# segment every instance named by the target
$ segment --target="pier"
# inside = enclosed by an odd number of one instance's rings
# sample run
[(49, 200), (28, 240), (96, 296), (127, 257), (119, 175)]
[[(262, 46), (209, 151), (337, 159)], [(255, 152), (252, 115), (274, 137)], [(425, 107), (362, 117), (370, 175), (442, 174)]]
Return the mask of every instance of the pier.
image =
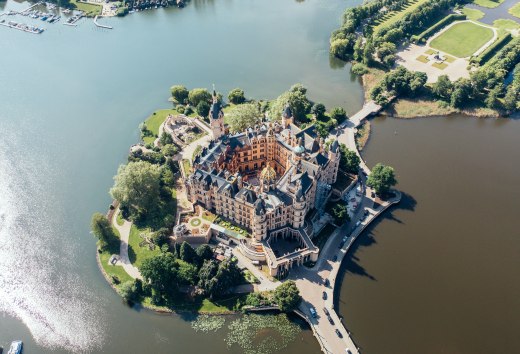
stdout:
[(100, 24), (97, 22), (98, 16), (97, 14), (94, 19), (94, 24), (98, 27), (108, 29), (113, 29), (113, 27), (111, 26), (104, 25)]

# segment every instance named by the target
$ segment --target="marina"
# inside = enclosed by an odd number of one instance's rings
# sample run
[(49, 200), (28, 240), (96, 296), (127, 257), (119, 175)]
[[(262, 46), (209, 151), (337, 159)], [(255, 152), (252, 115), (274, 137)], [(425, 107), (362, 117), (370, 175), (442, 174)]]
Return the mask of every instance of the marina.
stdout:
[(36, 34), (41, 34), (44, 30), (45, 29), (33, 26), (32, 26), (22, 23), (18, 23), (14, 21), (10, 21), (6, 22), (5, 20), (0, 20), (0, 25), (11, 28), (17, 29), (26, 32)]

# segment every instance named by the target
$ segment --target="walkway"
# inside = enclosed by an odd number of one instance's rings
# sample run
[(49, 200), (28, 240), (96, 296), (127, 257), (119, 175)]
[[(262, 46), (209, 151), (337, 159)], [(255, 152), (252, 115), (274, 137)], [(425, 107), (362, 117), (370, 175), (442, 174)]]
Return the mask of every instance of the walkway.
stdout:
[(248, 269), (260, 282), (260, 284), (255, 284), (255, 291), (270, 291), (275, 289), (282, 284), (278, 281), (272, 281), (268, 279), (266, 274), (265, 274), (254, 265), (252, 264), (250, 260), (243, 255), (240, 251), (238, 246), (234, 246), (232, 250), (233, 255), (237, 258), (239, 266), (242, 266)]
[(133, 278), (143, 279), (139, 271), (136, 267), (132, 265), (129, 259), (128, 253), (128, 249), (129, 237), (132, 223), (126, 220), (124, 222), (121, 226), (117, 224), (117, 215), (121, 212), (117, 209), (112, 219), (112, 224), (119, 232), (121, 241), (120, 246), (120, 264), (129, 275)]

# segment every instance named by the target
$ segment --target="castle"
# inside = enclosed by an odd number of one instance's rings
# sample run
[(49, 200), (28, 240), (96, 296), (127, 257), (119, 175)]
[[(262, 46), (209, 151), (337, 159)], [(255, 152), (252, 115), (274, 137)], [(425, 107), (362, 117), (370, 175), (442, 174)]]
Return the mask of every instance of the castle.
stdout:
[(316, 260), (319, 250), (312, 242), (313, 229), (307, 217), (310, 212), (325, 205), (330, 194), (330, 185), (336, 182), (340, 157), (338, 141), (334, 140), (327, 151), (313, 125), (303, 130), (294, 125), (292, 110), (287, 106), (282, 115), (281, 123), (264, 123), (237, 134), (229, 134), (226, 130), (222, 108), (214, 92), (209, 116), (213, 140), (193, 161), (193, 173), (185, 180), (188, 197), (193, 204), (198, 203), (218, 215), (251, 231), (252, 240), (242, 240), (239, 245), (243, 253), (252, 260), (267, 261), (272, 276), (283, 276), (293, 266)]

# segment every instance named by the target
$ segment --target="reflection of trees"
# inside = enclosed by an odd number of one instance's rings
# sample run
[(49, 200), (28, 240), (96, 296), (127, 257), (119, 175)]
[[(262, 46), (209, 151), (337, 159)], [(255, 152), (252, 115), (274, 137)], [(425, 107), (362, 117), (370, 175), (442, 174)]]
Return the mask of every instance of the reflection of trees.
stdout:
[[(331, 69), (340, 69), (344, 68), (347, 62), (337, 58), (331, 54), (329, 54), (329, 64)], [(301, 0), (303, 1), (305, 0)]]
[(306, 1), (304, 0), (294, 0), (299, 3)]
[(214, 0), (192, 0), (189, 2), (192, 2), (195, 8), (202, 8), (209, 5), (214, 6)]

